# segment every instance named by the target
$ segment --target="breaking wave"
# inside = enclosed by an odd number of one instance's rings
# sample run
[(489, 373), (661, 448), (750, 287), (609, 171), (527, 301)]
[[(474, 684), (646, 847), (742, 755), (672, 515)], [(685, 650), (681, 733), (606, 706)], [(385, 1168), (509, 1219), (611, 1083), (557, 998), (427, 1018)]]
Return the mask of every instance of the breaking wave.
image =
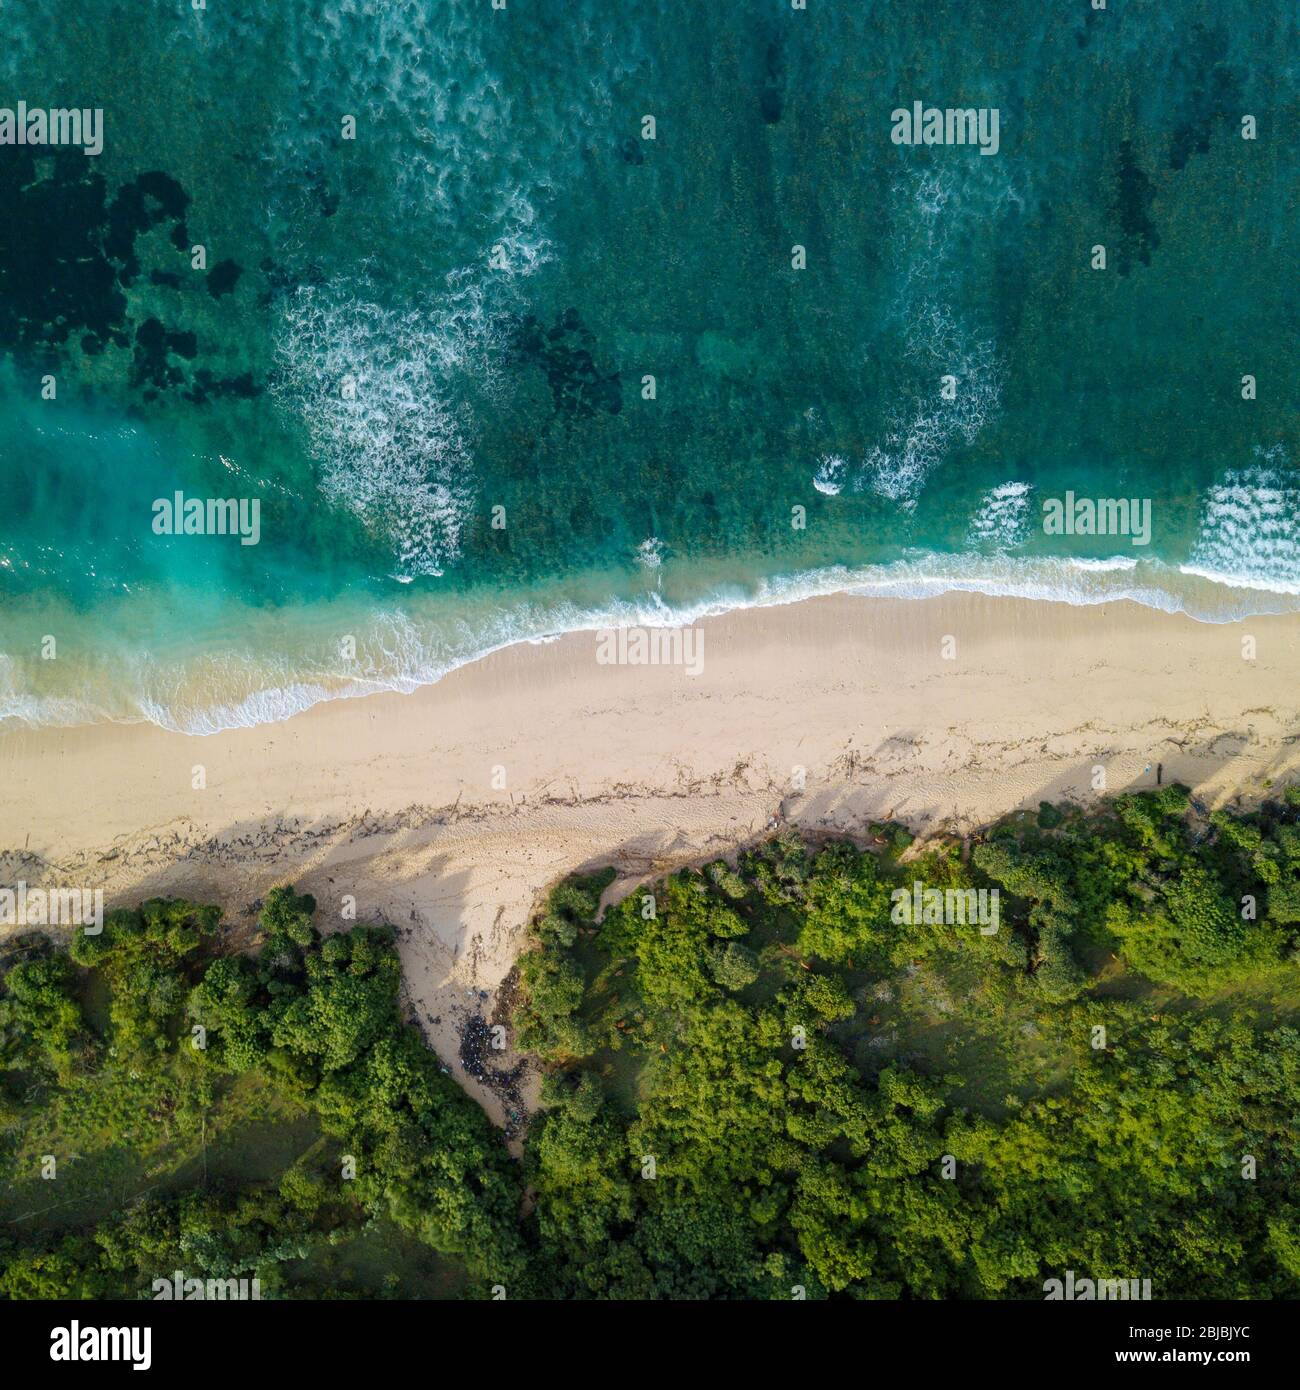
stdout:
[(1255, 449), (1261, 463), (1225, 473), (1220, 482), (1210, 489), (1203, 504), (1199, 534), (1187, 563), (1181, 568), (1185, 574), (1204, 577), (1223, 584), (1300, 595), (1300, 480), (1293, 471), (1284, 471), (1286, 460), (1280, 445), (1270, 450)]
[(969, 528), (967, 544), (976, 550), (1007, 550), (1023, 545), (1028, 536), (1030, 484), (1019, 481), (1009, 481), (994, 488), (985, 494)]

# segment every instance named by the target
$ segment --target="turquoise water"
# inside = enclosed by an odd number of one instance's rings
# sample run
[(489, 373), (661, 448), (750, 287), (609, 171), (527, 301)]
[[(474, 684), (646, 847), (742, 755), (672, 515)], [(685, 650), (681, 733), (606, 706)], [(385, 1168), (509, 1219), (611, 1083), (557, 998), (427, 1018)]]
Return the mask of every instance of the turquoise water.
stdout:
[[(0, 715), (39, 723), (144, 719), (197, 732), (283, 717), (322, 698), (418, 686), (502, 643), (617, 622), (662, 622), (834, 590), (915, 595), (959, 588), (1088, 602), (1123, 596), (1211, 621), (1300, 607), (1297, 224), (1300, 37), (1291, 3), (1040, 0), (807, 0), (702, 5), (696, 0), (447, 0), (212, 0), (199, 12), (186, 0), (43, 2), (4, 6), (0, 106), (103, 108), (104, 153), (0, 145)], [(999, 149), (892, 143), (891, 112), (913, 105), (998, 109)], [(259, 499), (261, 539), (153, 533), (154, 500), (184, 496)], [(1046, 534), (1043, 502), (1067, 495), (1149, 502), (1151, 537)]]

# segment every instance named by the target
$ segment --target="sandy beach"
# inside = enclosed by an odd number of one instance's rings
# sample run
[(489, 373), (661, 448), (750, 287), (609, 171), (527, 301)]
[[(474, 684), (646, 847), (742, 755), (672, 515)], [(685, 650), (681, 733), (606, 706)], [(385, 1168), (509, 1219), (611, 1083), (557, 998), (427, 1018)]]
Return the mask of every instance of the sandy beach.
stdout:
[[(1104, 767), (1107, 792), (1181, 779), (1212, 805), (1256, 796), (1300, 765), (1300, 615), (1213, 626), (1124, 603), (1087, 607), (954, 594), (925, 601), (837, 597), (727, 615), (701, 624), (703, 665), (600, 665), (595, 632), (504, 649), (412, 695), (382, 695), (325, 704), (286, 722), (195, 739), (146, 725), (9, 730), (0, 736), (0, 882), (104, 888), (110, 906), (173, 893), (221, 903), (232, 925), (249, 925), (267, 888), (289, 880), (318, 897), (321, 923), (343, 922), (347, 899), (355, 899), (357, 920), (384, 920), (397, 928), (412, 1007), (444, 1061), (464, 1081), (459, 1038), (468, 1017), (490, 1017), (538, 896), (556, 878), (578, 867), (617, 863), (620, 889), (677, 864), (725, 854), (782, 823), (818, 832), (859, 832), (871, 819), (897, 817), (921, 833), (968, 830), (1041, 799), (1092, 799), (1095, 767)], [(502, 1097), (469, 1080), (470, 1088), (499, 1120)]]

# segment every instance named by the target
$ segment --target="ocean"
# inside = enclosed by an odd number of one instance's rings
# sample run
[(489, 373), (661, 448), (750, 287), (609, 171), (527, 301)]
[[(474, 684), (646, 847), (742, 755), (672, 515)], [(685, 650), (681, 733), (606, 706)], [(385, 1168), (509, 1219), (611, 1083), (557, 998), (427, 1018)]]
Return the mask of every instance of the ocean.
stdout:
[[(419, 687), (501, 645), (603, 626), (691, 622), (706, 614), (837, 591), (915, 597), (957, 589), (1085, 604), (1123, 598), (1212, 622), (1300, 608), (1299, 11), (1276, 0), (793, 0), (274, 0), (16, 0), (0, 12), (0, 724), (147, 720), (193, 734), (281, 719), (324, 699)], [(3, 141), (18, 107), (102, 112), (102, 149)], [(212, 532), (207, 498), (258, 502), (258, 539)], [(157, 525), (177, 494), (200, 502), (197, 530)]]

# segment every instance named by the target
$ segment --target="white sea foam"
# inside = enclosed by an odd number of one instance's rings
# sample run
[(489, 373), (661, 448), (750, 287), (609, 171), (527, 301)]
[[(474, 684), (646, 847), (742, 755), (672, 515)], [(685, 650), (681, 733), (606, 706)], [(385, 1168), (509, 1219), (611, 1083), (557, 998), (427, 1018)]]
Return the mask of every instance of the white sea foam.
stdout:
[[(956, 253), (967, 254), (966, 237), (986, 222), (991, 209), (1005, 200), (1010, 186), (1001, 174), (978, 175), (969, 170), (960, 178), (950, 169), (915, 172), (892, 187), (896, 220), (889, 240), (899, 268), (901, 288), (889, 316), (903, 331), (902, 374), (880, 436), (850, 475), (853, 491), (871, 490), (911, 512), (932, 473), (958, 444), (970, 444), (995, 415), (1000, 404), (1003, 369), (994, 340), (957, 316), (945, 301), (941, 289)], [(942, 378), (955, 377), (955, 395), (946, 400)]]
[(1208, 491), (1203, 504), (1198, 537), (1182, 572), (1237, 588), (1261, 589), (1280, 594), (1300, 594), (1300, 477), (1289, 467), (1281, 445), (1266, 451), (1257, 447), (1258, 464), (1226, 472), (1218, 483)]
[(88, 699), (40, 693), (23, 689), (20, 663), (12, 653), (0, 652), (0, 721), (13, 719), (32, 726), (71, 727), (105, 721), (110, 715), (100, 705)]
[[(931, 472), (958, 442), (972, 443), (1000, 403), (1001, 373), (993, 342), (972, 337), (953, 317), (945, 306), (932, 302), (920, 309), (914, 334), (908, 340), (907, 356), (918, 365), (921, 378), (933, 382), (932, 388), (914, 396), (910, 403), (893, 407), (884, 436), (866, 454), (860, 483), (911, 511)], [(955, 393), (951, 401), (942, 395), (941, 377), (955, 377)]]
[(1009, 550), (1022, 545), (1028, 537), (1030, 484), (1020, 481), (1008, 481), (990, 490), (984, 496), (969, 528), (967, 544), (978, 550)]
[(818, 467), (813, 478), (813, 486), (825, 495), (836, 495), (841, 492), (848, 464), (842, 455), (822, 455), (818, 462)]
[(290, 299), (278, 344), (285, 374), (276, 389), (303, 416), (319, 466), (319, 488), (330, 501), (343, 504), (391, 539), (400, 573), (437, 575), (458, 552), (462, 518), (472, 496), (466, 477), (470, 462), (465, 412), (450, 399), (446, 387), (449, 360), (466, 350), (456, 342), (457, 321), (422, 309), (393, 312), (343, 286), (321, 290), (304, 286)]
[[(477, 493), (474, 453), (479, 427), (475, 411), (505, 388), (501, 360), (507, 326), (524, 305), (520, 287), (552, 254), (539, 209), (560, 166), (548, 158), (544, 178), (528, 140), (528, 93), (502, 81), (491, 48), (507, 41), (465, 7), (446, 12), (417, 0), (309, 5), (293, 0), (296, 41), (288, 59), (311, 104), (356, 116), (360, 140), (384, 131), (371, 157), (387, 161), (363, 213), (348, 208), (346, 215), (371, 217), (380, 263), (324, 283), (285, 236), (289, 267), (304, 282), (280, 302), (277, 353), (281, 370), (273, 389), (279, 401), (305, 424), (325, 499), (349, 509), (392, 548), (394, 579), (441, 575), (460, 553), (462, 530)], [(279, 137), (267, 143), (279, 220), (292, 228), (319, 220), (319, 170), (338, 163), (328, 122), (302, 123), (296, 101), (284, 111)]]
[(515, 227), (498, 241), (507, 269), (490, 268), (486, 249), (481, 265), (462, 267), (448, 275), (444, 291), (397, 310), (383, 306), (375, 287), (363, 281), (301, 287), (286, 301), (277, 345), (283, 371), (275, 392), (305, 422), (318, 464), (320, 490), (329, 501), (346, 506), (392, 544), (398, 579), (441, 574), (459, 553), (462, 526), (475, 497), (472, 447), (477, 427), (470, 401), (471, 393), (489, 399), (501, 386), (500, 359), (509, 314), (519, 306), (514, 282), (545, 262), (548, 247)]
[(1067, 557), (1067, 562), (1072, 568), (1097, 571), (1126, 570), (1136, 569), (1138, 563), (1137, 559), (1130, 556), (1114, 556), (1110, 557)]

